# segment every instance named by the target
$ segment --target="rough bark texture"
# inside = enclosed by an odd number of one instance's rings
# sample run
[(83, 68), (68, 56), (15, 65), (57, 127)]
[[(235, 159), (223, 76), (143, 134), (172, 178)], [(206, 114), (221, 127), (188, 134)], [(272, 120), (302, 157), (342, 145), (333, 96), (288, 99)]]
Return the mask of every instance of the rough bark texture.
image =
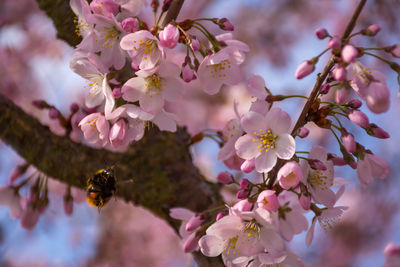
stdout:
[[(200, 211), (222, 203), (218, 185), (207, 183), (193, 164), (189, 149), (190, 137), (184, 128), (179, 128), (176, 133), (161, 132), (155, 128), (149, 129), (144, 138), (130, 147), (125, 153), (115, 153), (102, 149), (95, 149), (85, 145), (73, 142), (70, 138), (53, 134), (48, 127), (44, 126), (35, 118), (29, 115), (5, 97), (0, 94), (0, 138), (9, 145), (22, 157), (28, 162), (47, 175), (74, 186), (85, 188), (87, 177), (91, 176), (99, 169), (113, 166), (118, 182), (127, 181), (119, 184), (117, 191), (117, 196), (136, 205), (141, 205), (167, 221), (177, 231), (180, 222), (172, 219), (168, 216), (170, 207), (185, 207), (194, 211)], [(75, 34), (74, 15), (67, 0), (37, 0), (40, 7), (53, 21), (58, 33), (57, 37), (64, 40), (72, 46), (76, 46), (81, 40)], [(194, 253), (195, 258), (199, 266), (224, 266), (220, 258), (208, 258), (199, 253)], [(176, 19), (184, 0), (174, 0), (166, 16), (170, 20)]]

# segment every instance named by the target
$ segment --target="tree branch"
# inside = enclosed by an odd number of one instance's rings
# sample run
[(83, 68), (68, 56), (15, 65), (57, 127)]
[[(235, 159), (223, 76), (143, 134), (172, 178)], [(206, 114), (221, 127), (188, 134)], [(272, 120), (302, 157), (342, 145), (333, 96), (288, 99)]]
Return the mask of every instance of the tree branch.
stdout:
[(164, 27), (170, 22), (176, 19), (181, 9), (184, 2), (184, 0), (173, 0), (169, 9), (162, 23), (162, 27)]

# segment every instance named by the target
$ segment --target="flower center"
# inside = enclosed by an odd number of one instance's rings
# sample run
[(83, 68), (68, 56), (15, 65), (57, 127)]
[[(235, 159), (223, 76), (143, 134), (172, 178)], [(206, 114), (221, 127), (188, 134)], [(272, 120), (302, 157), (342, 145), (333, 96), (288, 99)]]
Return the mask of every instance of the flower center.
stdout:
[(104, 43), (100, 45), (100, 47), (101, 49), (106, 48), (112, 48), (113, 44), (116, 42), (118, 42), (120, 35), (120, 31), (114, 26), (110, 27), (104, 27), (99, 30), (100, 35), (104, 38), (103, 39)]
[(231, 68), (231, 64), (230, 60), (224, 60), (217, 64), (208, 65), (207, 67), (209, 70), (211, 74), (212, 78), (221, 78), (226, 77), (226, 69), (227, 69)]
[(89, 90), (89, 94), (92, 98), (100, 93), (101, 93), (102, 89), (102, 79), (104, 78), (95, 77), (91, 77), (93, 78), (87, 78), (89, 79), (89, 83), (88, 84), (90, 88)]
[(76, 25), (75, 28), (75, 32), (78, 37), (81, 37), (87, 33), (91, 31), (91, 27), (89, 25), (85, 20), (81, 19), (78, 18), (80, 17), (75, 17), (73, 21)]
[(134, 43), (133, 47), (133, 50), (137, 52), (142, 52), (144, 56), (143, 59), (147, 61), (148, 57), (152, 58), (154, 49), (156, 47), (156, 43), (155, 41), (150, 39), (146, 39), (145, 41), (141, 40), (140, 39), (138, 43), (135, 39), (133, 42)]
[(226, 142), (235, 135), (239, 134), (240, 132), (240, 128), (236, 119), (231, 119), (227, 124), (223, 132), (223, 140)]
[(322, 171), (316, 170), (318, 171), (310, 171), (308, 176), (307, 181), (312, 187), (316, 188), (316, 187), (322, 190), (328, 190), (333, 184), (332, 180), (321, 172)]
[(146, 89), (145, 94), (149, 95), (149, 97), (152, 97), (154, 95), (158, 95), (163, 91), (163, 87), (166, 85), (166, 80), (162, 78), (155, 74), (152, 75), (152, 76), (145, 78), (145, 85)]
[[(254, 134), (258, 139), (260, 143), (261, 144), (257, 147), (261, 153), (263, 151), (267, 152), (271, 149), (273, 149), (276, 147), (276, 143), (277, 135), (272, 133), (272, 131), (271, 130), (267, 130), (266, 133), (264, 130), (260, 129), (258, 134), (255, 130)], [(255, 142), (258, 140), (255, 138), (254, 137), (253, 142)]]
[[(236, 245), (238, 240), (238, 236), (237, 235), (231, 238), (226, 242), (224, 247), (222, 251), (227, 253), (225, 254), (229, 255), (232, 251), (232, 254), (236, 254)], [(240, 253), (241, 252), (237, 252), (238, 256)]]
[(320, 224), (322, 228), (326, 231), (331, 230), (334, 226), (338, 224), (341, 217), (341, 214), (334, 217), (323, 217), (321, 216), (317, 217)]

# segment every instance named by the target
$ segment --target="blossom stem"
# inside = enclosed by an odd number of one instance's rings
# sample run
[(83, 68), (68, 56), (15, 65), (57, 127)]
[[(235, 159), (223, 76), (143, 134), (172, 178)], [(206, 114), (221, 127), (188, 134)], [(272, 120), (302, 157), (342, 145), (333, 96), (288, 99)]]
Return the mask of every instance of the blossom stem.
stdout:
[(391, 66), (393, 63), (393, 62), (387, 60), (381, 57), (374, 54), (368, 52), (364, 52), (364, 54), (372, 56), (378, 59)]

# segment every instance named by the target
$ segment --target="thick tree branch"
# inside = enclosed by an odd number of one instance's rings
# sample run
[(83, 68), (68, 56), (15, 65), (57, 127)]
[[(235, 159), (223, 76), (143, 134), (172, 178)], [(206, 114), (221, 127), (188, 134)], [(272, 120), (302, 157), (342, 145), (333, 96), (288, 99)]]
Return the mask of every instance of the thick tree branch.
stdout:
[(164, 27), (171, 21), (176, 19), (181, 9), (184, 2), (184, 0), (173, 0), (169, 9), (162, 23), (162, 27)]

